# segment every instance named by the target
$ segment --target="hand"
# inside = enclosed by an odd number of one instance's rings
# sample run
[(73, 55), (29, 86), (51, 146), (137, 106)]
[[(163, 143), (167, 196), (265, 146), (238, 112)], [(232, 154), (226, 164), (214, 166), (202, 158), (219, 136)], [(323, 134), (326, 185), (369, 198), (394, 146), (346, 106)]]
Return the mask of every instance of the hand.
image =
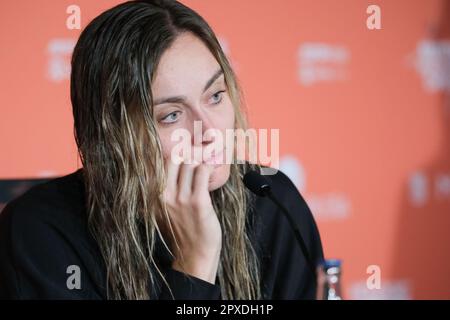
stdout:
[(176, 270), (186, 273), (211, 283), (215, 283), (222, 243), (222, 233), (220, 223), (212, 204), (208, 189), (209, 178), (213, 170), (213, 166), (203, 163), (187, 164), (183, 162), (179, 165), (167, 158), (165, 165), (167, 174), (167, 184), (164, 194), (164, 200), (167, 205), (172, 226), (179, 248), (172, 242), (171, 249), (176, 257), (172, 267)]

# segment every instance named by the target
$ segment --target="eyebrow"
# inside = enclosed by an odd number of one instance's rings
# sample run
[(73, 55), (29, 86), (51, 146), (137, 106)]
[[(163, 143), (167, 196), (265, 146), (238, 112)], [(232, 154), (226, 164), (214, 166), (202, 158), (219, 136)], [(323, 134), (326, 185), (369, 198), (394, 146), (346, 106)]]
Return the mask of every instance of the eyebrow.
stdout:
[[(155, 100), (153, 105), (155, 106), (159, 104), (168, 103), (181, 103), (185, 102), (186, 98), (187, 97), (182, 95), (180, 96), (176, 96), (164, 98), (157, 99)], [(203, 94), (223, 73), (223, 69), (218, 69), (211, 78), (207, 81), (203, 90)]]

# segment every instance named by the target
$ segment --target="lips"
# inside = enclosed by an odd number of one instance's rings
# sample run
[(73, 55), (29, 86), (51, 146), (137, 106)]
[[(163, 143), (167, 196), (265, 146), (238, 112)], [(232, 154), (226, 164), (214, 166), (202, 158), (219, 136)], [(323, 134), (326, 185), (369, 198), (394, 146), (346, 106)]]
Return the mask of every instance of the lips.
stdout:
[(222, 150), (216, 154), (215, 153), (208, 159), (204, 161), (204, 163), (214, 165), (212, 166), (217, 167), (223, 164), (223, 150)]

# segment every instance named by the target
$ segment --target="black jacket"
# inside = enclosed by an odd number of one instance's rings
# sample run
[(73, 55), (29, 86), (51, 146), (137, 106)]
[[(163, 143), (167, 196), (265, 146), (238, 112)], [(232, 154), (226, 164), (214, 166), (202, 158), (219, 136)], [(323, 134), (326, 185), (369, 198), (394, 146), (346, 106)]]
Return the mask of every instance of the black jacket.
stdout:
[[(23, 195), (8, 203), (0, 215), (0, 298), (15, 299), (106, 299), (106, 271), (97, 245), (88, 230), (87, 223), (82, 168), (70, 174), (35, 186)], [(252, 232), (251, 238), (257, 250), (261, 265), (261, 279), (263, 299), (315, 299), (316, 284), (286, 219), (275, 205), (267, 198), (253, 197), (249, 201), (249, 210)], [(323, 258), (322, 246), (318, 230), (312, 215), (305, 201), (289, 178), (279, 170), (276, 175), (269, 176), (272, 181), (272, 191), (289, 210), (297, 223), (313, 260), (318, 261)], [(159, 239), (155, 255), (176, 299), (221, 299), (220, 287), (217, 280), (215, 285), (172, 269), (167, 259), (167, 254)], [(151, 299), (172, 299), (167, 286), (157, 285), (149, 289)], [(77, 272), (80, 276), (80, 287), (74, 286), (73, 276)]]

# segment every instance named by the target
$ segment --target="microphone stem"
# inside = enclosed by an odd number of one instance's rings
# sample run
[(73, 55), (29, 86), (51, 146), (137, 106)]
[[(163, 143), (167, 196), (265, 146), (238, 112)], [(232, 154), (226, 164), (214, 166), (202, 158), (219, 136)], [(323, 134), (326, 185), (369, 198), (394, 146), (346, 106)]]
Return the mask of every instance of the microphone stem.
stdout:
[(287, 218), (296, 238), (297, 241), (300, 246), (302, 252), (304, 256), (308, 266), (315, 278), (316, 276), (316, 269), (311, 259), (305, 243), (302, 237), (297, 225), (288, 211), (278, 199), (269, 191), (267, 195), (281, 210), (286, 218)]

